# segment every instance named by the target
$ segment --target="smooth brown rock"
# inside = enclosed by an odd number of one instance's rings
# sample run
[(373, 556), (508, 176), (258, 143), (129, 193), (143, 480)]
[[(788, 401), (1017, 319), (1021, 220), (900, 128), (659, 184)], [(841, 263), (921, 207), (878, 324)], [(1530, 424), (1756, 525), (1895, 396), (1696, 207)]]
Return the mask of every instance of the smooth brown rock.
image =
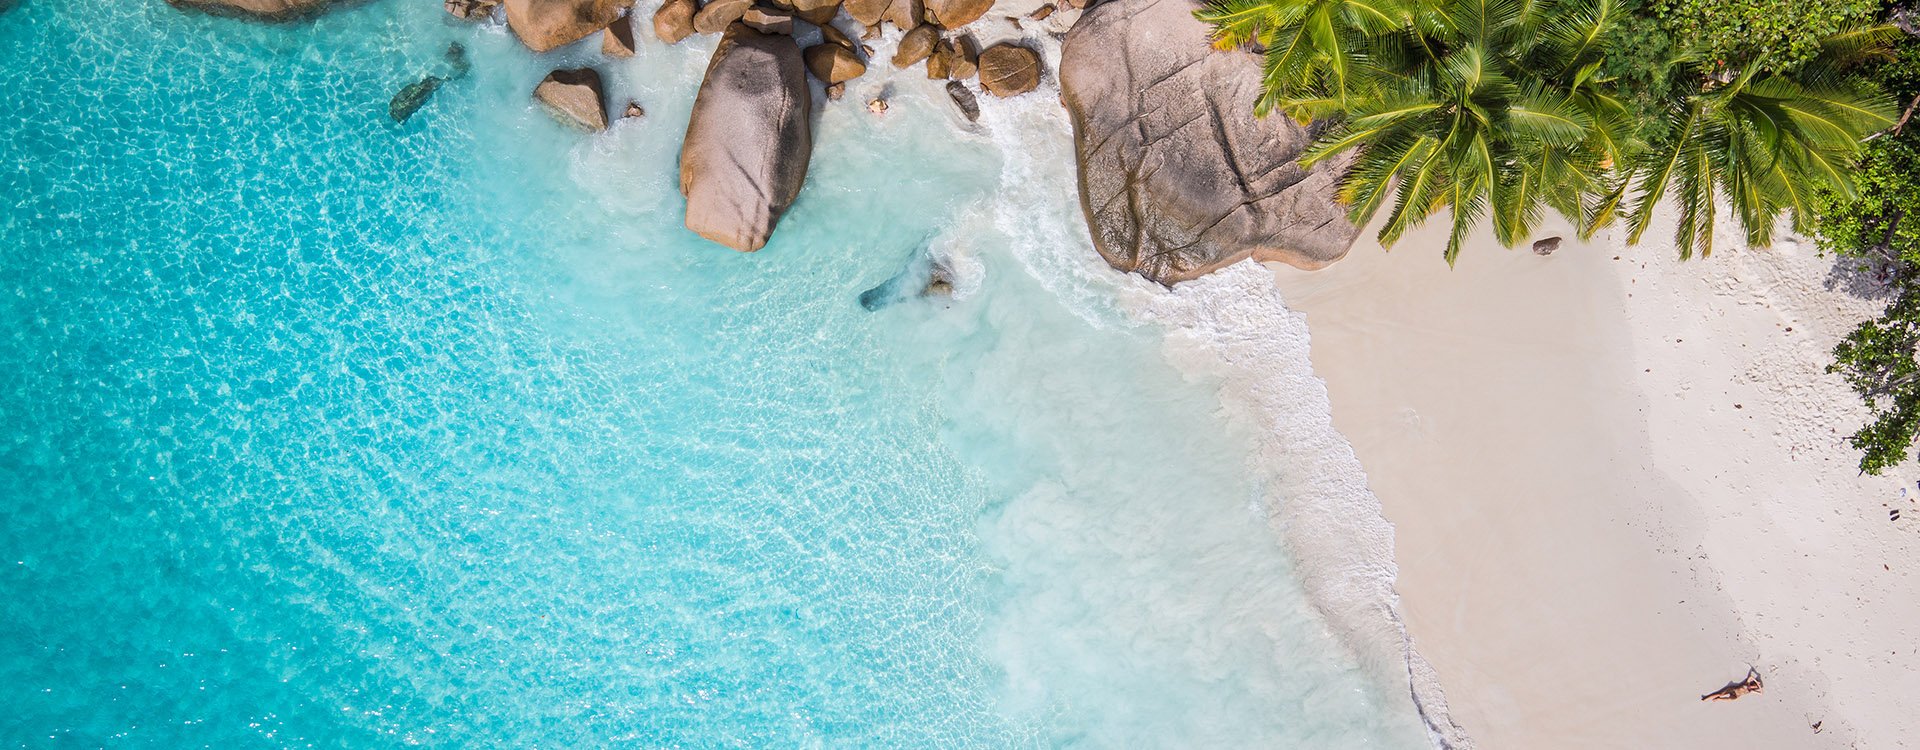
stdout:
[(886, 14), (892, 0), (844, 0), (843, 8), (851, 18), (862, 26), (871, 28), (879, 24)]
[(602, 54), (612, 58), (629, 58), (635, 54), (635, 45), (630, 15), (620, 17), (610, 24), (603, 33)]
[[(1255, 118), (1250, 114), (1262, 88), (1261, 60), (1250, 53), (1212, 51), (1209, 27), (1192, 16), (1197, 6), (1183, 0), (1111, 0), (1086, 12), (1067, 35), (1059, 71), (1062, 99), (1073, 123), (1082, 204), (1097, 250), (1115, 267), (1169, 285), (1248, 258), (1282, 261), (1303, 268), (1320, 268), (1344, 256), (1357, 233), (1335, 195), (1349, 159), (1335, 159), (1303, 171), (1296, 162), (1313, 135), (1286, 116)], [(983, 83), (990, 59), (983, 54)]]
[(631, 0), (505, 0), (508, 25), (527, 47), (536, 52), (544, 52), (582, 39), (606, 27), (620, 16), (622, 10), (631, 4)]
[(800, 50), (791, 37), (762, 34), (743, 25), (730, 26), (713, 54), (695, 102), (680, 154), (680, 189), (687, 198), (685, 226), (707, 239), (743, 251), (757, 250), (767, 242), (784, 211), (792, 204), (803, 186), (811, 154), (811, 97)]
[(856, 45), (846, 34), (830, 24), (820, 24), (819, 26), (824, 42), (838, 45), (846, 48), (850, 51), (856, 49)]
[(928, 58), (940, 41), (939, 29), (931, 24), (921, 24), (908, 31), (902, 38), (891, 61), (892, 65), (897, 68), (905, 68)]
[(1033, 50), (1013, 44), (1001, 43), (986, 50), (979, 55), (979, 71), (982, 88), (999, 97), (1009, 97), (1030, 91), (1037, 87), (1040, 75), (1039, 57)]
[(815, 26), (824, 26), (830, 22), (838, 12), (840, 5), (840, 0), (790, 0), (795, 15)]
[(807, 48), (804, 53), (806, 67), (818, 79), (827, 84), (836, 84), (857, 78), (865, 72), (865, 66), (854, 53), (840, 46), (831, 44), (822, 44)]
[(971, 38), (963, 38), (940, 41), (928, 59), (927, 70), (929, 79), (938, 79), (965, 80), (974, 76), (978, 69), (974, 59), (978, 56), (969, 54), (972, 44)]
[(450, 15), (461, 20), (474, 21), (484, 20), (492, 15), (494, 11), (500, 4), (500, 0), (444, 0), (443, 7)]
[(643, 107), (636, 101), (629, 101), (624, 110), (622, 117), (628, 119), (644, 117), (645, 111)]
[(288, 20), (316, 14), (325, 10), (334, 0), (168, 0), (173, 5), (219, 15), (234, 15), (266, 20)]
[(930, 20), (945, 28), (952, 29), (966, 25), (984, 16), (993, 5), (993, 0), (925, 0), (925, 11)]
[(750, 27), (763, 33), (773, 34), (792, 35), (794, 27), (793, 15), (785, 11), (774, 10), (756, 6), (748, 9), (743, 15), (741, 21)]
[(695, 0), (666, 0), (654, 14), (652, 20), (656, 37), (668, 44), (676, 44), (694, 33), (693, 21), (697, 11)]
[(704, 34), (725, 32), (732, 23), (740, 20), (752, 6), (752, 0), (711, 0), (694, 16), (693, 27), (696, 32)]
[(910, 29), (922, 22), (923, 18), (923, 8), (921, 0), (892, 0), (883, 15), (883, 19), (898, 28), (904, 30)]
[(532, 95), (560, 120), (592, 132), (602, 131), (609, 127), (601, 78), (592, 68), (553, 70), (535, 89)]

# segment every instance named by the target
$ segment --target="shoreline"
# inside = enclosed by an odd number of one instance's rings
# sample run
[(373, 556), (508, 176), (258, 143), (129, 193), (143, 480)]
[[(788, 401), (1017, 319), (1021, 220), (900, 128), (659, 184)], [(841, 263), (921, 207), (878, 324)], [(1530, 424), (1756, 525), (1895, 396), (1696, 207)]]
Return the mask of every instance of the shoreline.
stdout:
[[(1626, 746), (1898, 747), (1915, 726), (1895, 705), (1915, 685), (1908, 648), (1920, 603), (1898, 598), (1917, 536), (1888, 520), (1881, 503), (1908, 480), (1857, 478), (1844, 437), (1859, 412), (1844, 384), (1820, 371), (1834, 341), (1874, 305), (1819, 286), (1828, 265), (1805, 246), (1768, 255), (1730, 250), (1682, 265), (1658, 243), (1626, 250), (1607, 237), (1580, 244), (1560, 225), (1541, 229), (1570, 239), (1549, 258), (1501, 248), (1480, 234), (1450, 271), (1440, 257), (1432, 223), (1388, 255), (1366, 234), (1344, 261), (1322, 271), (1269, 267), (1288, 308), (1307, 316), (1314, 372), (1328, 383), (1335, 427), (1349, 439), (1395, 533), (1396, 587), (1416, 649), (1434, 665), (1460, 727), (1481, 747)], [(1761, 669), (1769, 690), (1731, 704), (1700, 703), (1698, 696), (1744, 674), (1747, 663)], [(1866, 575), (1868, 564), (1884, 577), (1874, 589), (1822, 580), (1821, 573)], [(1803, 499), (1754, 502), (1761, 482), (1797, 488)], [(1858, 668), (1835, 665), (1877, 651), (1892, 656)], [(1859, 615), (1827, 618), (1850, 599)]]

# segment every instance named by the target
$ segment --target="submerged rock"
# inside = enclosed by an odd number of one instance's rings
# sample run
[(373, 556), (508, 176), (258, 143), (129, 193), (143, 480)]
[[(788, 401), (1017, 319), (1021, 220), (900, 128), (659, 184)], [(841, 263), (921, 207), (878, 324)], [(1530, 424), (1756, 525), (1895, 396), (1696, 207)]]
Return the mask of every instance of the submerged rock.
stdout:
[(653, 15), (652, 21), (656, 37), (668, 44), (676, 44), (694, 33), (694, 20), (697, 10), (695, 0), (666, 0)]
[(1320, 268), (1344, 256), (1357, 233), (1336, 197), (1337, 183), (1351, 159), (1335, 159), (1306, 172), (1295, 163), (1313, 135), (1286, 116), (1255, 118), (1251, 112), (1262, 82), (1260, 59), (1244, 52), (1213, 52), (1208, 27), (1191, 15), (1197, 6), (1185, 0), (1112, 0), (1087, 11), (1066, 36), (1059, 73), (1063, 101), (1073, 121), (1082, 205), (1098, 251), (1115, 267), (1169, 285), (1247, 258), (1282, 261), (1303, 268)]
[(389, 113), (392, 120), (398, 124), (406, 121), (425, 104), (446, 80), (438, 76), (430, 75), (403, 88), (390, 100)]
[(631, 0), (505, 0), (509, 27), (528, 48), (536, 52), (544, 52), (585, 38), (603, 29), (620, 17), (622, 10), (631, 4)]
[(603, 131), (609, 127), (601, 79), (597, 71), (589, 68), (553, 70), (534, 90), (533, 96), (560, 120), (591, 132)]
[(901, 302), (918, 297), (950, 297), (953, 291), (954, 273), (948, 265), (933, 257), (928, 247), (923, 246), (914, 252), (898, 273), (880, 284), (861, 293), (858, 298), (859, 304), (868, 311), (877, 311)]
[(977, 122), (980, 112), (977, 100), (973, 92), (962, 81), (949, 81), (945, 86), (950, 99), (969, 122)]
[(799, 48), (791, 37), (762, 34), (743, 25), (730, 26), (712, 56), (697, 95), (680, 155), (680, 187), (687, 200), (685, 226), (708, 239), (743, 252), (763, 248), (784, 212), (797, 197), (805, 181), (812, 146), (810, 124), (812, 100)]
[[(168, 0), (173, 6), (195, 9), (219, 15), (233, 15), (265, 20), (289, 20), (324, 12), (335, 0)], [(4, 10), (11, 3), (0, 3), (0, 10)]]

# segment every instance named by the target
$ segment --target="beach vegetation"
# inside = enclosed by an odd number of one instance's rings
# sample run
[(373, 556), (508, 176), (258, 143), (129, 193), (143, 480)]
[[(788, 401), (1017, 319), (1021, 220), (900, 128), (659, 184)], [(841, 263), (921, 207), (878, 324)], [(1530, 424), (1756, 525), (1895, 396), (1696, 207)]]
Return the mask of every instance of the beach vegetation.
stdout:
[(1623, 218), (1637, 243), (1667, 200), (1676, 208), (1675, 242), (1682, 256), (1710, 252), (1722, 197), (1749, 244), (1766, 245), (1783, 214), (1802, 228), (1813, 218), (1815, 192), (1854, 196), (1853, 166), (1863, 138), (1894, 124), (1891, 101), (1855, 76), (1855, 68), (1882, 55), (1899, 32), (1890, 26), (1835, 22), (1833, 32), (1782, 50), (1761, 43), (1731, 59), (1698, 34), (1647, 23), (1654, 9), (1626, 5), (1624, 0), (1213, 0), (1196, 15), (1213, 26), (1217, 47), (1262, 49), (1265, 89), (1256, 110), (1321, 123), (1318, 138), (1301, 160), (1306, 167), (1354, 152), (1338, 196), (1362, 226), (1386, 210), (1378, 239), (1389, 247), (1410, 228), (1444, 211), (1453, 217), (1444, 257), (1453, 262), (1469, 229), (1486, 220), (1509, 248), (1529, 235), (1549, 208), (1572, 220), (1584, 237)]
[(1861, 452), (1860, 470), (1876, 475), (1909, 459), (1920, 430), (1920, 364), (1916, 364), (1916, 352), (1920, 347), (1920, 128), (1913, 122), (1915, 106), (1920, 106), (1920, 38), (1908, 37), (1898, 45), (1896, 54), (1869, 71), (1905, 108), (1895, 126), (1866, 144), (1856, 172), (1857, 189), (1850, 195), (1826, 191), (1818, 196), (1817, 239), (1824, 250), (1859, 260), (1863, 271), (1884, 282), (1891, 295), (1887, 306), (1877, 318), (1862, 323), (1836, 346), (1830, 371), (1843, 376), (1870, 410), (1869, 422), (1851, 436), (1851, 445)]

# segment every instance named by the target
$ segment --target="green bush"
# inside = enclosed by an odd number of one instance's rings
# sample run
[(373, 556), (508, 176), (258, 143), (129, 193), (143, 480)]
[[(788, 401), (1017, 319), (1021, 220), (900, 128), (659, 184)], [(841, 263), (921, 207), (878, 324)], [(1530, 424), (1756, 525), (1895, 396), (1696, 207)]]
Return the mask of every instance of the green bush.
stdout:
[(1763, 58), (1771, 66), (1787, 68), (1810, 59), (1817, 51), (1821, 39), (1837, 31), (1873, 19), (1881, 8), (1878, 0), (1665, 0), (1657, 10), (1668, 30), (1711, 59), (1734, 64)]
[[(1862, 324), (1836, 347), (1829, 371), (1842, 374), (1872, 412), (1872, 420), (1852, 436), (1851, 444), (1863, 453), (1860, 469), (1873, 475), (1906, 461), (1920, 432), (1920, 364), (1916, 364), (1916, 348), (1920, 346), (1920, 121), (1910, 121), (1897, 133), (1890, 132), (1868, 142), (1859, 166), (1858, 193), (1850, 199), (1827, 193), (1820, 201), (1817, 235), (1823, 249), (1890, 269), (1895, 296), (1879, 318)], [(1901, 102), (1912, 102), (1920, 92), (1920, 40), (1908, 39), (1899, 47), (1894, 58), (1868, 73)]]

